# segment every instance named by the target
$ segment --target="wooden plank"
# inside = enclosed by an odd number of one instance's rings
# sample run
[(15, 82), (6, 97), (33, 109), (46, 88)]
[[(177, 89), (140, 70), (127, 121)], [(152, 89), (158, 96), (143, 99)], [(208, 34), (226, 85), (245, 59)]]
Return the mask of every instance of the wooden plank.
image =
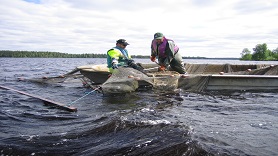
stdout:
[(5, 90), (10, 90), (24, 95), (35, 98), (42, 100), (45, 104), (50, 105), (52, 105), (58, 108), (72, 112), (76, 112), (77, 110), (77, 108), (69, 106), (67, 106), (61, 103), (50, 100), (36, 95), (31, 94), (21, 91), (11, 88), (3, 86), (0, 85), (0, 88), (7, 89)]

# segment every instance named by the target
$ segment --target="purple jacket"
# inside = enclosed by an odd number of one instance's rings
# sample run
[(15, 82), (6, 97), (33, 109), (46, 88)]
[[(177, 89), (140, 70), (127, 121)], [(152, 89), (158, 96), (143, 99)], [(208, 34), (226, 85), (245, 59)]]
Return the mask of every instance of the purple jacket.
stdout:
[(166, 39), (164, 36), (163, 42), (159, 45), (158, 46), (155, 40), (152, 41), (152, 55), (154, 56), (158, 56), (160, 58), (165, 58), (170, 56), (167, 56), (165, 52), (167, 44), (168, 43), (169, 43), (169, 47), (172, 52), (173, 55), (178, 52), (179, 49), (177, 45), (175, 45), (174, 41), (170, 39)]

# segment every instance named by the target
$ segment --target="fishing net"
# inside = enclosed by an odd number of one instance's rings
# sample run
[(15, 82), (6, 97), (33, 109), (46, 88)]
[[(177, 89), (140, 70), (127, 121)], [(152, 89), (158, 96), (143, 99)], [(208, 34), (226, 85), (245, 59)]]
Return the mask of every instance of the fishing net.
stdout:
[(76, 79), (81, 80), (84, 86), (88, 86), (93, 88), (93, 85), (97, 85), (101, 84), (102, 90), (105, 93), (126, 93), (136, 91), (138, 88), (148, 86), (152, 89), (164, 91), (170, 91), (179, 88), (186, 90), (184, 91), (199, 92), (205, 90), (211, 77), (215, 75), (278, 75), (278, 66), (264, 64), (258, 65), (241, 65), (219, 64), (185, 64), (185, 68), (188, 74), (187, 76), (182, 76), (178, 73), (174, 71), (158, 71), (158, 64), (139, 64), (140, 67), (144, 68), (144, 73), (133, 68), (129, 67), (121, 67), (114, 72), (109, 79), (108, 75), (110, 74), (108, 69), (106, 65), (91, 65), (81, 66), (63, 75), (54, 77), (32, 79), (33, 82), (48, 83), (61, 83), (69, 80)]
[(125, 93), (132, 92), (143, 86), (152, 86), (153, 89), (166, 90), (173, 90), (177, 88), (178, 86), (178, 81), (179, 75), (178, 73), (169, 71), (165, 72), (158, 72), (145, 74), (139, 71), (132, 68), (126, 67), (119, 67), (119, 69), (116, 69), (108, 80), (101, 86), (104, 94), (113, 93)]
[(188, 74), (217, 74), (221, 72), (228, 73), (236, 72), (245, 71), (249, 69), (253, 70), (256, 69), (262, 69), (260, 68), (271, 66), (269, 65), (264, 64), (258, 65), (240, 65), (222, 64), (185, 64), (185, 68)]
[(40, 78), (36, 78), (28, 79), (28, 81), (32, 82), (48, 84), (62, 83), (67, 82), (72, 82), (75, 80), (79, 80), (84, 84), (90, 84), (95, 85), (104, 83), (108, 78), (109, 72), (107, 65), (103, 64), (99, 65), (86, 65), (77, 67), (71, 71), (65, 74), (57, 76), (51, 77), (44, 76)]
[(195, 92), (200, 92), (204, 91), (207, 86), (208, 83), (210, 78), (210, 75), (190, 75), (192, 76), (183, 77), (182, 76), (179, 80), (178, 88), (180, 88), (186, 91)]
[(237, 75), (278, 75), (278, 67), (276, 64), (275, 66), (269, 65), (271, 66), (266, 66), (260, 67), (256, 69), (249, 69), (242, 71), (227, 73), (224, 74)]
[(187, 72), (190, 74), (186, 77), (181, 77), (179, 80), (178, 88), (180, 88), (186, 91), (195, 92), (201, 92), (205, 90), (206, 89), (210, 79), (212, 75), (220, 75), (218, 74), (225, 75), (278, 75), (278, 66), (268, 65), (263, 64), (261, 65), (231, 65), (227, 64), (223, 65), (213, 64), (187, 64), (186, 66)]
[[(75, 68), (75, 69), (65, 74), (57, 76), (51, 77), (44, 76), (40, 78), (31, 78), (26, 81), (28, 81), (37, 83), (52, 84), (58, 83), (62, 83), (66, 81), (71, 81), (77, 79), (83, 78), (84, 76), (78, 72), (81, 71), (77, 68)], [(21, 80), (20, 78), (19, 80)]]
[(162, 90), (167, 91), (173, 90), (178, 88), (178, 80), (180, 76), (180, 74), (174, 71), (159, 71), (161, 72), (156, 72), (149, 74), (149, 80), (152, 84), (154, 89), (158, 90)]
[(113, 73), (106, 82), (101, 85), (102, 90), (104, 94), (113, 93), (126, 93), (135, 91), (139, 86), (138, 80), (140, 80), (143, 78), (147, 78), (148, 76), (139, 71), (132, 68), (124, 67), (119, 67), (118, 69), (114, 69)]

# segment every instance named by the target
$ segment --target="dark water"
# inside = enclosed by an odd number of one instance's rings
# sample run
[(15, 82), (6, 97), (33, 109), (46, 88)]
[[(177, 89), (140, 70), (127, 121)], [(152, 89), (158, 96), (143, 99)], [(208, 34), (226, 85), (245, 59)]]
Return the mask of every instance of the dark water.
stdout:
[[(39, 100), (7, 90), (0, 89), (0, 155), (7, 155), (172, 155), (253, 155), (257, 156), (266, 155), (278, 155), (278, 97), (277, 92), (218, 92), (210, 92), (201, 94), (186, 92), (182, 90), (171, 92), (140, 91), (120, 96), (105, 96), (98, 92), (94, 92), (74, 103), (73, 101), (83, 96), (91, 90), (82, 87), (81, 82), (77, 81), (68, 82), (61, 84), (46, 85), (24, 81), (18, 81), (18, 77), (27, 79), (48, 76), (56, 76), (67, 72), (80, 65), (105, 63), (105, 59), (42, 59), (20, 58), (0, 58), (0, 84), (23, 91), (77, 107), (78, 111), (74, 113), (46, 106)], [(244, 64), (255, 63), (269, 64), (269, 62), (251, 62), (204, 60), (186, 60), (187, 62), (198, 63), (240, 63)], [(277, 65), (277, 62), (270, 62)], [(145, 62), (149, 60), (139, 60)]]

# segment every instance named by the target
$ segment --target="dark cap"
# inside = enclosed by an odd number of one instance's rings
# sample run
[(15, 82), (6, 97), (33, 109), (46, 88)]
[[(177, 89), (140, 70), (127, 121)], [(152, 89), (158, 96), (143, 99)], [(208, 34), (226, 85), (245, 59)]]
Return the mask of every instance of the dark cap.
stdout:
[(154, 39), (162, 39), (164, 36), (162, 33), (158, 32), (154, 34)]
[(130, 44), (128, 43), (127, 43), (125, 39), (119, 39), (119, 41), (118, 39), (116, 43), (121, 44), (126, 46)]

